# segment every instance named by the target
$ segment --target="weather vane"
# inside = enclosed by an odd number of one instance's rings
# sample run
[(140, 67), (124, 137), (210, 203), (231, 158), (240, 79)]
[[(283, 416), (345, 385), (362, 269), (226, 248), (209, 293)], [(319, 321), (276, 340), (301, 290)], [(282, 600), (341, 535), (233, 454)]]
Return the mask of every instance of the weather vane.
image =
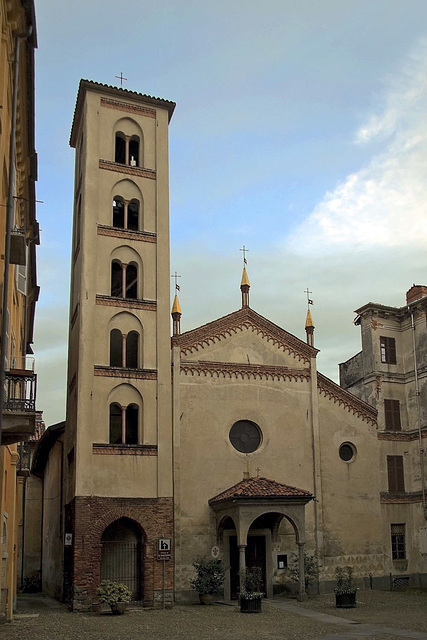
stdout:
[(244, 247), (246, 246), (244, 244), (243, 247), (244, 248), (238, 249), (243, 252), (243, 260), (245, 266), (247, 264), (246, 253), (250, 251)]
[(121, 71), (120, 76), (117, 76), (116, 74), (115, 78), (120, 79), (121, 84), (121, 88), (123, 88), (123, 81), (127, 81), (128, 79), (124, 77), (122, 72)]
[(312, 294), (312, 291), (309, 291), (309, 290), (308, 286), (307, 288), (304, 292), (306, 293), (307, 297), (307, 301), (308, 305), (312, 305), (314, 304), (313, 299), (310, 298), (310, 294)]
[(175, 282), (175, 289), (176, 291), (180, 291), (180, 287), (177, 282), (177, 279), (182, 276), (180, 274), (179, 276), (175, 270), (175, 273), (171, 275), (171, 278), (174, 278)]

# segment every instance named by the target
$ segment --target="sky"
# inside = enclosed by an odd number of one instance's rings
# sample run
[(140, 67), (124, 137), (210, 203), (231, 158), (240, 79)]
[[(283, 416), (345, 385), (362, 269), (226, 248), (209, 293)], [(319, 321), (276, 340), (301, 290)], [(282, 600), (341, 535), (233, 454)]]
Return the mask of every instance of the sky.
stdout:
[(36, 54), (36, 142), (39, 164), (37, 191), (41, 244), (38, 250), (38, 281), (41, 291), (36, 313), (34, 349), (38, 376), (37, 404), (48, 426), (65, 418), (70, 258), (73, 191), (74, 150), (69, 147), (69, 136), (79, 80), (84, 78), (116, 86), (121, 72), (127, 79), (124, 88), (175, 101), (177, 106), (169, 127), (170, 169), (171, 272), (179, 272), (182, 332), (240, 308), (241, 246), (249, 248), (247, 269), (251, 284), (250, 304), (256, 311), (305, 341), (306, 288), (310, 288), (319, 370), (338, 383), (338, 365), (360, 350), (360, 328), (353, 325), (354, 310), (370, 301), (398, 307), (405, 305), (405, 294), (412, 284), (427, 284), (427, 3), (423, 0), (172, 0), (129, 0), (121, 4), (111, 0), (36, 0), (38, 47)]

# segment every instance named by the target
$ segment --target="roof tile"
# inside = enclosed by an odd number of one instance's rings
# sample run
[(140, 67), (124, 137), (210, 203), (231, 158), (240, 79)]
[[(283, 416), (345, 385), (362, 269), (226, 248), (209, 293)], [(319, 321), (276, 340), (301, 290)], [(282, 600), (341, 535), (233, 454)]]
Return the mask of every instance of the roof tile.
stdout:
[(210, 505), (225, 501), (231, 499), (250, 499), (261, 499), (270, 498), (274, 499), (281, 498), (291, 498), (295, 497), (312, 498), (313, 496), (311, 492), (261, 477), (252, 477), (241, 481), (209, 500)]

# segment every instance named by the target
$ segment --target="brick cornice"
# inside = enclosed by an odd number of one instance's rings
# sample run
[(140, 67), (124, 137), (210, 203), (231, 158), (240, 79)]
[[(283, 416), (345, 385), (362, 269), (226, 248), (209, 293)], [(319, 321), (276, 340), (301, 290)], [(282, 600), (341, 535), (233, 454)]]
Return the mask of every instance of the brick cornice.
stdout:
[(203, 375), (213, 377), (250, 379), (291, 380), (309, 380), (311, 372), (307, 369), (292, 369), (280, 366), (258, 365), (254, 365), (242, 363), (227, 363), (211, 361), (207, 361), (189, 362), (181, 361), (180, 366), (180, 371), (186, 375), (198, 376)]
[(319, 393), (325, 397), (327, 397), (346, 409), (372, 425), (377, 427), (377, 412), (375, 408), (361, 400), (351, 393), (347, 391), (322, 374), (318, 373), (317, 376), (317, 385)]
[(152, 380), (157, 380), (157, 371), (150, 369), (133, 369), (113, 367), (106, 366), (94, 365), (94, 376), (111, 377), (131, 379)]
[(247, 306), (236, 311), (188, 332), (173, 337), (171, 345), (180, 347), (183, 355), (192, 353), (205, 346), (217, 342), (241, 331), (250, 330), (255, 332), (280, 349), (298, 358), (306, 364), (310, 363), (310, 358), (316, 356), (317, 350), (268, 320)]
[(101, 98), (100, 102), (101, 106), (118, 110), (139, 115), (148, 116), (146, 117), (156, 118), (156, 113), (155, 109), (150, 108), (132, 104), (110, 99), (105, 98)]
[(416, 492), (410, 492), (399, 494), (395, 494), (387, 492), (380, 492), (380, 502), (384, 504), (390, 503), (393, 504), (406, 504), (422, 502), (422, 494), (421, 490)]
[(157, 302), (149, 300), (142, 300), (118, 298), (104, 295), (96, 294), (96, 304), (103, 306), (110, 306), (129, 309), (138, 309), (145, 310), (156, 311), (157, 307)]
[(97, 234), (99, 235), (119, 238), (123, 238), (138, 241), (153, 243), (157, 243), (157, 238), (155, 233), (148, 232), (134, 231), (103, 225), (97, 224)]
[(119, 163), (102, 159), (99, 159), (99, 168), (122, 173), (129, 175), (151, 179), (156, 181), (156, 171), (154, 170), (126, 165)]
[(94, 443), (92, 448), (93, 454), (102, 455), (125, 455), (148, 456), (157, 456), (157, 445), (115, 445), (100, 443)]
[[(418, 430), (412, 430), (408, 431), (384, 431), (378, 432), (377, 436), (379, 440), (388, 441), (402, 441), (404, 442), (415, 441), (419, 439), (419, 434)], [(427, 427), (423, 427), (421, 433), (422, 438), (427, 438)]]

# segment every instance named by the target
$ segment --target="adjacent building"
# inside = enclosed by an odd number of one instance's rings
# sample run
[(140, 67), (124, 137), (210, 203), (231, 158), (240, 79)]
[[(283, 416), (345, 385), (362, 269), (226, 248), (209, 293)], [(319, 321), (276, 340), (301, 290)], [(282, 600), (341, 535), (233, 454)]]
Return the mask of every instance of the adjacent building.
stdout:
[(35, 408), (36, 378), (32, 349), (35, 306), (38, 295), (36, 276), (36, 246), (39, 242), (39, 231), (36, 219), (35, 184), (37, 177), (37, 160), (34, 137), (34, 50), (37, 45), (34, 4), (32, 0), (0, 0), (1, 41), (0, 58), (0, 162), (1, 169), (0, 188), (0, 253), (1, 321), (0, 388), (5, 390), (0, 396), (1, 447), (0, 452), (0, 552), (1, 572), (0, 619), (11, 620), (17, 587), (18, 565), (18, 528), (21, 516), (22, 495), (25, 475), (28, 471), (19, 455), (17, 443), (28, 440), (36, 431), (36, 413)]
[(413, 285), (406, 294), (406, 305), (399, 308), (373, 303), (369, 303), (356, 310), (357, 316), (355, 324), (361, 328), (362, 350), (352, 358), (340, 365), (340, 381), (341, 385), (378, 410), (378, 429), (379, 457), (376, 462), (380, 484), (379, 501), (381, 505), (381, 512), (385, 558), (385, 572), (390, 573), (399, 584), (409, 583), (410, 578), (415, 585), (419, 573), (427, 574), (427, 530), (426, 475), (425, 447), (427, 436), (427, 286)]

